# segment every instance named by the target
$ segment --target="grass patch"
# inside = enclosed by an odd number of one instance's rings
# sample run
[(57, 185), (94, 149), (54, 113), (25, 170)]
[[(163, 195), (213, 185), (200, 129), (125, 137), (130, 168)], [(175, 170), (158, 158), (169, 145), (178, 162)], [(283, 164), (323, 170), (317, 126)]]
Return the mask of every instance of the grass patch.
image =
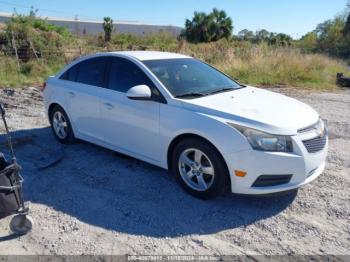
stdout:
[(267, 45), (252, 45), (248, 43), (244, 44), (233, 45), (225, 41), (216, 43), (193, 45), (189, 45), (183, 52), (189, 54), (193, 54), (197, 57), (217, 67), (228, 75), (242, 83), (260, 86), (268, 86), (283, 85), (324, 90), (331, 90), (336, 88), (336, 73), (348, 71), (345, 62), (331, 58), (325, 55), (319, 54), (305, 54), (296, 48), (281, 48), (271, 47)]
[(61, 62), (48, 63), (34, 60), (32, 60), (26, 63), (20, 63), (20, 70), (18, 70), (17, 63), (15, 59), (10, 57), (0, 56), (0, 87), (20, 87), (40, 85), (43, 82), (51, 75), (54, 75), (64, 64)]

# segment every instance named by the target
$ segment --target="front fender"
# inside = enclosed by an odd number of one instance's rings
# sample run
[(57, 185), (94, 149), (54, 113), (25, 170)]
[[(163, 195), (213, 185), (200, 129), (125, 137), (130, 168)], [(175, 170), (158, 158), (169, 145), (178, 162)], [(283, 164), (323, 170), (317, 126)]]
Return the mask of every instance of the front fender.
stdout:
[(222, 155), (243, 151), (251, 148), (249, 144), (243, 136), (236, 130), (227, 124), (224, 119), (220, 119), (206, 114), (190, 111), (180, 107), (176, 107), (165, 105), (161, 106), (160, 115), (160, 136), (163, 140), (164, 150), (161, 155), (162, 162), (167, 168), (167, 155), (169, 147), (172, 141), (181, 135), (188, 134), (193, 134), (201, 137), (213, 144)]

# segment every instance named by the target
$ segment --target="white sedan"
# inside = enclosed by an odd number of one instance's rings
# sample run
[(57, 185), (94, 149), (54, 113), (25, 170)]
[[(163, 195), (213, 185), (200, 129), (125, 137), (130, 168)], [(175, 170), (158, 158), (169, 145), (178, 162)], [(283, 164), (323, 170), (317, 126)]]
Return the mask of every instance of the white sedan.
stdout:
[(166, 169), (172, 170), (182, 187), (194, 196), (205, 198), (216, 196), (229, 188), (233, 193), (244, 194), (268, 194), (297, 188), (313, 180), (324, 171), (328, 144), (327, 132), (324, 123), (312, 108), (294, 99), (265, 90), (240, 84), (211, 66), (193, 58), (178, 54), (152, 51), (130, 51), (122, 52), (100, 53), (78, 59), (67, 66), (55, 76), (49, 78), (45, 84), (44, 95), (45, 106), (54, 133), (59, 142), (68, 143), (77, 138), (123, 153)]

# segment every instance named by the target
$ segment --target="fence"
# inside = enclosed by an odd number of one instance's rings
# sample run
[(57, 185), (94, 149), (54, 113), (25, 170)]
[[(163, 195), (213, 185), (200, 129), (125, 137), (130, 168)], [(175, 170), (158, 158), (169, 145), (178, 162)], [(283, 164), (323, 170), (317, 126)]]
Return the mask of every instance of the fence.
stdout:
[(19, 67), (23, 63), (33, 60), (44, 64), (51, 61), (55, 61), (59, 60), (65, 63), (68, 63), (77, 58), (81, 56), (97, 52), (108, 51), (102, 48), (98, 49), (85, 49), (81, 48), (63, 49), (45, 49), (23, 48), (18, 49), (14, 48), (8, 48), (0, 47), (0, 57), (2, 56), (15, 58)]
[(59, 61), (67, 64), (78, 57), (99, 52), (115, 51), (116, 50), (146, 50), (152, 48), (147, 46), (125, 45), (115, 45), (112, 51), (107, 47), (90, 46), (65, 47), (49, 47), (40, 49), (34, 46), (32, 42), (29, 40), (18, 39), (17, 37), (13, 35), (9, 37), (8, 36), (0, 35), (0, 57), (11, 57), (16, 59), (17, 64), (19, 72), (22, 64), (33, 60), (38, 62), (44, 64), (51, 62), (55, 62)]
[(132, 46), (121, 46), (117, 47), (112, 50), (103, 47), (99, 48), (84, 48), (80, 47), (68, 49), (67, 48), (57, 49), (45, 49), (23, 48), (18, 49), (14, 48), (5, 48), (0, 46), (0, 57), (10, 57), (16, 59), (18, 66), (19, 71), (22, 64), (31, 61), (36, 61), (40, 63), (45, 64), (51, 62), (55, 62), (59, 61), (67, 64), (76, 59), (82, 56), (93, 54), (99, 52), (106, 52), (120, 50), (145, 50), (152, 49), (152, 47), (138, 46)]

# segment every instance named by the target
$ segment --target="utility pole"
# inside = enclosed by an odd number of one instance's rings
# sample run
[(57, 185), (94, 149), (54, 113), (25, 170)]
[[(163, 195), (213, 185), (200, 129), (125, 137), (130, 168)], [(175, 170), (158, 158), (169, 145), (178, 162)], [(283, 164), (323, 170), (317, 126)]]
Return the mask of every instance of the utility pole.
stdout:
[(78, 35), (79, 35), (79, 28), (78, 15), (75, 15), (75, 19), (74, 17), (75, 23), (75, 34)]

